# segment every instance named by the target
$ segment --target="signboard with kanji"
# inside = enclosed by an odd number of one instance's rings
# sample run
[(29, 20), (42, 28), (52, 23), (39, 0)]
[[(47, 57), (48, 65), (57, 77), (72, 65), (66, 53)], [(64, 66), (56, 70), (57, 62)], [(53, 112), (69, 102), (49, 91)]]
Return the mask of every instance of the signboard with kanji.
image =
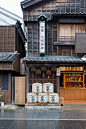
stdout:
[(57, 68), (56, 72), (56, 76), (60, 76), (60, 68)]
[(40, 41), (39, 52), (42, 53), (40, 54), (45, 53), (45, 21), (41, 21), (39, 22), (40, 26)]

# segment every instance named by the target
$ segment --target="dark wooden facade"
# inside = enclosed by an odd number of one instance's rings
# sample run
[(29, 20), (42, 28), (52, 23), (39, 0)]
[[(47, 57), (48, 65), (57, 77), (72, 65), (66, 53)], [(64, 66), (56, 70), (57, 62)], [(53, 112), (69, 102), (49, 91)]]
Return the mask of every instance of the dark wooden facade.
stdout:
[[(45, 48), (46, 55), (58, 55), (69, 56), (67, 55), (71, 56), (75, 56), (76, 55), (75, 50), (75, 33), (85, 33), (85, 23), (81, 24), (73, 24), (75, 23), (69, 24), (62, 24), (60, 23), (59, 25), (57, 21), (50, 21), (47, 23), (46, 30), (46, 38), (45, 42), (46, 42), (45, 46), (46, 50)], [(28, 27), (28, 52), (29, 56), (31, 54), (35, 55), (33, 54), (39, 54), (39, 28), (38, 23), (28, 23), (27, 27)], [(82, 55), (81, 52), (78, 52), (78, 55)]]
[(24, 57), (25, 55), (24, 42), (21, 37), (19, 33), (17, 27), (16, 29), (16, 25), (12, 25), (14, 26), (0, 26), (0, 52), (13, 52), (18, 51), (20, 54), (21, 52), (20, 57)]
[(65, 16), (66, 13), (67, 15), (70, 14), (70, 15), (75, 14), (83, 16), (82, 15), (82, 14), (86, 14), (86, 1), (84, 0), (49, 0), (45, 1), (45, 0), (44, 1), (40, 0), (41, 1), (37, 0), (38, 1), (32, 0), (32, 1), (28, 2), (30, 1), (26, 1), (21, 3), (22, 5), (24, 17), (24, 21), (38, 21), (37, 17), (41, 14), (43, 13), (44, 14), (47, 16), (48, 20), (51, 20), (53, 16), (53, 15), (57, 15), (57, 13), (59, 17), (60, 13), (62, 16)]
[[(55, 87), (55, 92), (58, 92), (59, 94), (59, 91), (57, 91), (59, 85), (58, 77), (56, 77), (56, 72), (51, 71), (51, 74), (48, 78), (48, 75), (46, 75), (46, 72), (41, 72), (41, 75), (36, 75), (36, 73), (35, 72), (31, 72), (31, 67), (33, 66), (37, 68), (35, 69), (41, 69), (42, 66), (46, 66), (47, 70), (52, 70), (50, 69), (54, 66), (58, 68), (60, 66), (77, 66), (77, 65), (86, 67), (85, 66), (85, 63), (81, 62), (76, 62), (77, 59), (71, 63), (71, 57), (73, 56), (77, 57), (81, 56), (82, 57), (85, 53), (86, 55), (85, 48), (83, 51), (82, 44), (84, 42), (85, 47), (86, 47), (85, 40), (85, 36), (83, 41), (83, 36), (82, 35), (86, 33), (86, 1), (84, 0), (46, 0), (48, 1), (42, 0), (38, 1), (34, 0), (30, 1), (28, 0), (26, 1), (21, 2), (21, 4), (23, 12), (23, 17), (25, 24), (27, 27), (27, 34), (28, 32), (27, 39), (27, 51), (28, 55), (26, 59), (24, 59), (24, 62), (26, 66), (26, 93), (31, 92), (31, 87), (32, 83), (36, 82), (40, 82), (42, 83), (46, 82), (50, 82), (54, 83)], [(65, 60), (63, 62), (62, 60), (58, 61), (59, 60), (52, 61), (51, 62), (48, 60), (40, 61), (38, 60), (31, 61), (31, 57), (32, 59), (36, 57), (40, 58), (38, 57), (40, 56), (39, 51), (39, 31), (38, 16), (42, 15), (42, 14), (46, 16), (47, 18), (47, 22), (45, 32), (45, 57), (47, 56), (52, 57), (53, 55), (53, 60), (56, 55), (57, 57), (62, 56), (64, 60), (64, 56), (71, 56), (69, 62)], [(80, 51), (80, 46), (79, 48), (77, 47), (78, 43), (76, 42), (80, 39), (82, 39), (82, 40), (80, 40), (79, 44), (81, 47), (82, 51)], [(77, 48), (76, 52), (75, 49), (75, 48)], [(77, 41), (76, 39), (77, 37)], [(57, 83), (58, 81), (58, 85)]]
[[(25, 55), (25, 47), (24, 47), (26, 39), (24, 35), (23, 31), (21, 27), (21, 24), (18, 20), (15, 25), (5, 26), (0, 26), (0, 85), (1, 91), (3, 94), (3, 101), (8, 104), (11, 103), (12, 97), (12, 76), (16, 76), (20, 75), (20, 58), (23, 58)], [(4, 83), (4, 80), (6, 80), (6, 83)]]
[[(0, 63), (0, 85), (1, 91), (3, 94), (3, 101), (8, 104), (10, 104), (12, 99), (12, 76), (17, 75), (15, 76), (19, 75), (20, 69), (20, 57), (19, 56), (12, 61), (14, 62), (9, 61), (11, 62), (3, 62), (5, 61), (1, 62)], [(4, 80), (5, 82), (6, 80), (7, 78), (7, 81), (4, 85), (3, 82), (3, 78)], [(5, 84), (7, 86), (7, 90), (5, 86)], [(5, 76), (3, 77), (3, 75), (7, 75)]]
[[(40, 14), (44, 14), (47, 18), (46, 35), (46, 55), (69, 55), (73, 56), (76, 55), (75, 48), (75, 34), (78, 33), (85, 33), (86, 31), (86, 26), (85, 22), (86, 18), (86, 1), (84, 0), (55, 0), (41, 1), (43, 0), (38, 1), (32, 0), (34, 1), (25, 1), (21, 3), (23, 11), (23, 18), (26, 25), (28, 29), (28, 38), (27, 36), (28, 42), (28, 53), (31, 54), (38, 54), (39, 52), (39, 30), (38, 21), (38, 17)], [(79, 51), (77, 55), (83, 55)], [(63, 46), (66, 45), (68, 46)]]

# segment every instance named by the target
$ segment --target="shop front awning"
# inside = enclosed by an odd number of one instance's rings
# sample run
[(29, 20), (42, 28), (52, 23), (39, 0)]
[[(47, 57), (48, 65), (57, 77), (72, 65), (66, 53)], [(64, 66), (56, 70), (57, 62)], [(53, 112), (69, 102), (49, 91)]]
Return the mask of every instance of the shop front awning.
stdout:
[(48, 62), (53, 63), (86, 63), (86, 60), (83, 60), (81, 56), (45, 56), (45, 58), (44, 59), (40, 59), (40, 57), (32, 56), (27, 56), (29, 57), (24, 57), (23, 60), (23, 62), (30, 63), (39, 63), (37, 62), (42, 63), (50, 63)]

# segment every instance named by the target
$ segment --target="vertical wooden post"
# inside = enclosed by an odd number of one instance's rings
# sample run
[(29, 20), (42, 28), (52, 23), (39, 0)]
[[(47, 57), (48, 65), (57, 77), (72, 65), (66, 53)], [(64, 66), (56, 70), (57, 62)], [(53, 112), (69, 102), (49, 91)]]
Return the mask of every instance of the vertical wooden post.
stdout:
[(85, 12), (85, 0), (84, 1), (84, 14)]
[(58, 54), (58, 45), (57, 47), (57, 56)]
[(56, 0), (55, 1), (55, 14), (56, 12)]
[(59, 76), (56, 76), (56, 88), (57, 86), (56, 91), (59, 95)]
[(47, 56), (48, 54), (48, 23), (47, 25)]
[(71, 0), (70, 1), (70, 14), (71, 12)]
[(58, 32), (59, 30), (58, 25), (58, 21), (57, 24), (57, 43), (59, 39), (58, 38)]
[(83, 75), (83, 88), (85, 88), (84, 83), (84, 72)]
[(85, 21), (85, 34), (86, 32), (86, 19)]
[(75, 1), (75, 15), (76, 13), (76, 0)]
[(5, 37), (4, 30), (4, 26), (3, 28), (3, 53), (4, 51), (4, 45), (5, 47), (4, 42), (4, 35)]
[(37, 56), (38, 54), (38, 46), (39, 48), (38, 43), (38, 33), (39, 29), (38, 28), (38, 23), (37, 25)]
[(61, 0), (60, 1), (60, 15), (61, 13)]
[(52, 56), (53, 54), (53, 22), (52, 24)]
[(71, 57), (72, 55), (72, 45), (71, 47)]
[(29, 50), (28, 45), (28, 23), (27, 25), (27, 36), (26, 34), (27, 38), (27, 47), (26, 54), (26, 58), (28, 55), (28, 48)]
[(79, 14), (81, 11), (81, 0), (80, 0), (79, 5)]
[(65, 74), (63, 74), (63, 87), (66, 88), (65, 83)]
[(60, 70), (57, 66), (56, 73), (56, 91), (58, 94), (59, 96), (59, 79), (61, 72), (60, 74)]
[(12, 104), (15, 104), (15, 77), (12, 77)]
[(32, 25), (32, 55), (33, 53), (33, 33), (34, 25)]
[(27, 93), (29, 93), (29, 66), (26, 65), (26, 102), (27, 100)]
[(66, 0), (65, 1), (65, 14), (66, 12)]
[(12, 86), (11, 88), (12, 84), (12, 75), (10, 70), (8, 73), (8, 96), (7, 103), (11, 104), (10, 103), (11, 99), (11, 90)]

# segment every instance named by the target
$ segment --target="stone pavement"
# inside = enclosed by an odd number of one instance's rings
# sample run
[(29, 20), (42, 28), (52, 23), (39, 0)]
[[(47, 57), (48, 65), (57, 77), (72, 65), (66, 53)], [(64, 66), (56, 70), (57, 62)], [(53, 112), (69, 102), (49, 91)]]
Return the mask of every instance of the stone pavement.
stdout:
[(70, 121), (63, 120), (65, 121), (60, 120), (56, 121), (58, 120), (51, 120), (53, 121), (49, 120), (47, 121), (43, 120), (39, 121), (40, 120), (32, 120), (34, 121), (30, 120), (29, 121), (25, 120), (17, 120), (19, 121), (15, 120), (16, 121), (12, 120), (1, 120), (0, 123), (0, 129), (86, 129), (86, 121), (72, 121), (68, 120)]
[(20, 110), (14, 110), (16, 111), (8, 110), (3, 110), (3, 108), (0, 112), (0, 129), (49, 129), (47, 128), (52, 129), (86, 129), (86, 106), (85, 104), (83, 105), (65, 105), (61, 110), (57, 110), (53, 111), (54, 110), (46, 111), (26, 111), (24, 108), (24, 107)]

